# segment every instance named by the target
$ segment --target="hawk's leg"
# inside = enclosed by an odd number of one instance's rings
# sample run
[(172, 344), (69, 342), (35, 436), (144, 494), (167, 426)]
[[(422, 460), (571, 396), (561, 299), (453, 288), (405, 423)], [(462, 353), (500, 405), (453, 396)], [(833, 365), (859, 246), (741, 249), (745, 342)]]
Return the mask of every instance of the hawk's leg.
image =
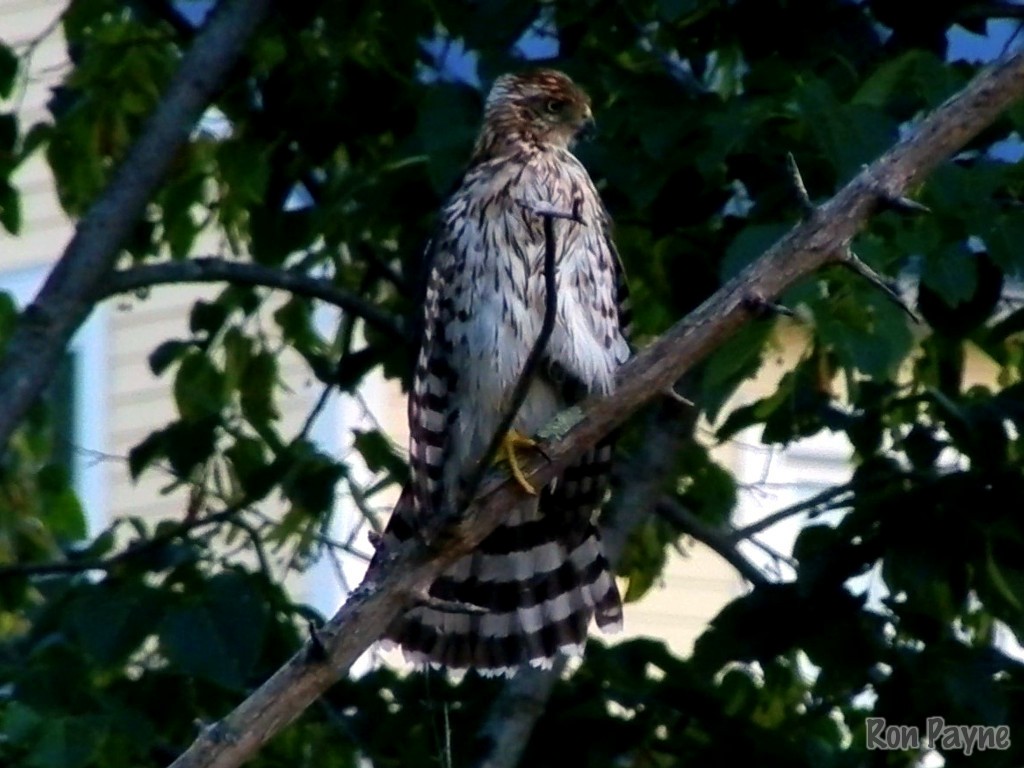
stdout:
[(523, 435), (514, 429), (508, 431), (503, 439), (495, 459), (495, 464), (504, 461), (508, 463), (511, 474), (523, 489), (531, 495), (537, 495), (537, 490), (527, 479), (516, 453), (516, 449), (533, 449), (540, 450), (537, 441)]

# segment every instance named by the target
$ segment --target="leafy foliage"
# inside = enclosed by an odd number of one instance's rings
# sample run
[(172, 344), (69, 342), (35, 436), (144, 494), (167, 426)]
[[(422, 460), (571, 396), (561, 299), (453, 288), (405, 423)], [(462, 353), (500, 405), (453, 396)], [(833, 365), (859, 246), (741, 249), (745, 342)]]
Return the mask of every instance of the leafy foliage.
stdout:
[[(617, 223), (616, 238), (631, 278), (640, 343), (692, 309), (790, 227), (801, 213), (785, 170), (787, 151), (796, 156), (812, 197), (828, 196), (970, 78), (974, 66), (949, 59), (949, 37), (961, 28), (982, 34), (1005, 6), (948, 0), (921, 9), (895, 0), (653, 0), (522, 3), (407, 2), (399, 15), (382, 3), (279, 3), (173, 167), (124, 250), (124, 265), (188, 259), (214, 239), (226, 255), (318, 276), (414, 326), (423, 271), (420, 255), (435, 213), (469, 153), (487, 81), (539, 51), (586, 85), (603, 129), (598, 141), (579, 149)], [(854, 276), (826, 270), (784, 296), (800, 320), (785, 329), (800, 351), (771, 394), (738, 408), (731, 396), (777, 351), (779, 322), (760, 318), (715, 353), (698, 373), (695, 398), (723, 441), (755, 426), (766, 444), (782, 445), (825, 431), (844, 433), (854, 447), (855, 473), (830, 522), (807, 526), (796, 541), (794, 579), (759, 586), (727, 605), (684, 660), (653, 639), (589, 648), (583, 667), (558, 686), (523, 757), (528, 765), (861, 765), (881, 759), (866, 752), (865, 717), (921, 726), (929, 715), (964, 724), (1024, 723), (1024, 668), (995, 638), (1024, 638), (1024, 398), (1024, 311), (1017, 306), (1024, 267), (1023, 166), (1017, 162), (1024, 107), (1002, 118), (919, 189), (931, 216), (880, 215), (853, 247), (875, 269), (913, 283), (926, 327), (915, 327), (883, 296)], [(328, 334), (317, 322), (311, 298), (228, 284), (215, 299), (194, 303), (186, 337), (164, 340), (148, 358), (177, 404), (177, 419), (140, 441), (128, 460), (132, 477), (159, 474), (192, 493), (180, 519), (153, 527), (140, 516), (83, 543), (83, 512), (55, 455), (55, 423), (42, 403), (19, 432), (0, 467), (0, 763), (38, 768), (114, 767), (166, 764), (194, 738), (196, 723), (216, 720), (297, 648), (312, 612), (292, 601), (279, 579), (337, 543), (323, 537), (340, 491), (362, 503), (405, 478), (405, 466), (380, 430), (359, 430), (352, 445), (376, 478), (360, 486), (344, 457), (324, 455), (304, 431), (283, 434), (284, 356), (299, 358), (313, 380), (352, 393), (374, 369), (400, 380), (409, 370), (409, 344), (347, 318)], [(31, 152), (45, 152), (66, 212), (80, 215), (108, 181), (197, 31), (179, 3), (72, 0), (61, 21), (73, 62), (44, 123), (26, 127), (15, 112), (0, 113), (0, 224), (12, 235), (22, 230), (21, 201), (11, 175)], [(466, 765), (480, 750), (477, 733), (498, 683), (470, 675), (461, 683), (380, 669), (340, 684), (260, 754), (255, 765), (353, 766), (362, 754), (378, 765)], [(655, 484), (672, 500), (727, 533), (738, 482), (693, 438)], [(685, 541), (673, 525), (652, 516), (635, 530), (621, 564), (633, 599), (657, 582), (670, 547)], [(1008, 752), (944, 753), (946, 765), (1019, 766), (1024, 750), (1016, 739)], [(0, 97), (15, 93), (27, 62), (0, 45)], [(856, 586), (865, 574), (879, 575), (888, 593), (871, 601)], [(995, 373), (982, 383), (968, 376), (969, 359), (983, 359)], [(267, 498), (284, 499), (285, 514), (271, 520), (258, 509)], [(15, 308), (0, 302), (0, 344), (9, 330)], [(886, 754), (888, 765), (916, 765), (915, 751)], [(626, 433), (622, 445), (637, 447), (646, 436)]]

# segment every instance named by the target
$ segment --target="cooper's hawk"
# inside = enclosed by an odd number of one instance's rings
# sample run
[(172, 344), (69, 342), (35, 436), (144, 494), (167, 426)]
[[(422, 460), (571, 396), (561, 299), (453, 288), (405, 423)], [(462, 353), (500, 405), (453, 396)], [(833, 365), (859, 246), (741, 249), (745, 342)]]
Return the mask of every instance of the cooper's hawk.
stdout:
[[(589, 97), (563, 73), (545, 70), (497, 78), (486, 101), (484, 120), (468, 170), (442, 210), (432, 249), (422, 339), (409, 404), (412, 480), (393, 514), (381, 544), (386, 548), (413, 535), (419, 521), (458, 504), (461, 487), (486, 452), (541, 328), (545, 306), (543, 221), (533, 207), (579, 212), (581, 221), (555, 220), (557, 317), (540, 369), (513, 424), (516, 435), (531, 435), (559, 411), (588, 393), (610, 393), (618, 367), (628, 358), (626, 292), (623, 272), (610, 235), (610, 221), (589, 174), (569, 149), (578, 134), (593, 123)], [(482, 615), (418, 605), (395, 622), (385, 634), (416, 660), (499, 672), (525, 663), (544, 664), (559, 651), (580, 653), (592, 616), (607, 631), (621, 627), (621, 601), (593, 520), (606, 492), (612, 445), (606, 439), (537, 495), (524, 497), (479, 548), (446, 571), (429, 589), (434, 599), (484, 608)]]

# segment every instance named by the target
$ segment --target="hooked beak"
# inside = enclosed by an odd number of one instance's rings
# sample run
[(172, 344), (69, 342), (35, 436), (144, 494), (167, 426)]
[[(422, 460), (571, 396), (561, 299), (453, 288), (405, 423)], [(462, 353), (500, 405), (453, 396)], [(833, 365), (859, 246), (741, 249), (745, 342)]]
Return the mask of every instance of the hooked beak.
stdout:
[(583, 114), (583, 118), (576, 133), (576, 138), (583, 139), (589, 139), (593, 138), (597, 131), (596, 122), (589, 106), (586, 106)]

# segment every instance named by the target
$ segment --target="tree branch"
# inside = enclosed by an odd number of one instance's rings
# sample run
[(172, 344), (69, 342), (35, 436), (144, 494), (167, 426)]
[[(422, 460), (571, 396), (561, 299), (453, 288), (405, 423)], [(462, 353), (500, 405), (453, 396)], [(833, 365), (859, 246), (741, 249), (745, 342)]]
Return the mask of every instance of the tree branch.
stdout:
[(250, 262), (232, 261), (209, 256), (191, 259), (138, 265), (115, 271), (100, 288), (102, 298), (158, 285), (189, 283), (226, 282), (234, 285), (275, 288), (285, 290), (297, 295), (321, 300), (361, 319), (393, 340), (405, 344), (410, 340), (404, 326), (393, 316), (366, 299), (336, 286), (329, 280), (317, 278), (298, 270), (271, 267)]
[(0, 366), (0, 456), (6, 450), (10, 437), (53, 374), (62, 353), (73, 334), (90, 313), (124, 243), (189, 134), (239, 56), (248, 38), (268, 11), (270, 0), (227, 0), (220, 4), (184, 58), (159, 105), (120, 165), (112, 181), (77, 226), (75, 235), (31, 305), (20, 315)]
[[(534, 456), (526, 462), (529, 480), (538, 487), (546, 485), (598, 440), (623, 423), (636, 410), (661, 394), (749, 319), (746, 298), (753, 293), (771, 299), (822, 266), (842, 258), (843, 250), (866, 223), (880, 196), (899, 196), (993, 121), (999, 113), (1024, 94), (1024, 55), (1007, 58), (973, 80), (965, 89), (926, 118), (911, 135), (854, 178), (847, 186), (779, 241), (769, 251), (623, 367), (616, 392), (608, 398), (592, 398), (562, 414), (546, 429), (545, 460)], [(173, 768), (226, 768), (239, 765), (305, 709), (376, 640), (419, 591), (425, 591), (444, 568), (471, 551), (501, 522), (511, 504), (520, 498), (521, 489), (502, 472), (503, 478), (485, 480), (469, 515), (440, 521), (423, 539), (434, 542), (431, 548), (415, 537), (388, 553), (371, 581), (364, 581), (317, 635), (323, 655), (314, 651), (312, 640), (222, 721), (206, 729), (174, 763)]]
[(555, 686), (565, 670), (567, 658), (564, 654), (558, 654), (549, 668), (529, 667), (520, 670), (503, 684), (501, 691), (490, 705), (488, 716), (479, 733), (479, 737), (484, 747), (484, 752), (474, 764), (474, 768), (514, 768), (518, 765), (538, 719), (543, 715)]

